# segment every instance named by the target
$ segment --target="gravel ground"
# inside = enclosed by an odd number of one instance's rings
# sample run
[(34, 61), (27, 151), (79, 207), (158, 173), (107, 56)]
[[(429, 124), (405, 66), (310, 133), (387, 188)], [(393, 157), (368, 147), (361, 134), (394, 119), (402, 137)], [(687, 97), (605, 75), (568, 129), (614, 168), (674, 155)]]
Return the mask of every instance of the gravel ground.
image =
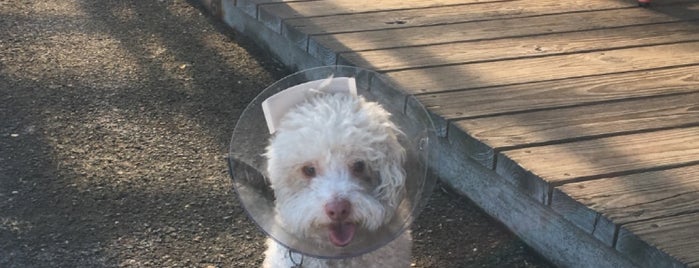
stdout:
[[(60, 1), (0, 0), (0, 267), (255, 267), (261, 264), (264, 238), (239, 205), (232, 190), (224, 159), (229, 139), (238, 115), (259, 91), (288, 72), (247, 40), (237, 35), (202, 13), (198, 5), (182, 0), (116, 0), (112, 1), (68, 0)], [(521, 242), (465, 199), (438, 186), (430, 203), (414, 226), (414, 261), (416, 267), (551, 267), (545, 261), (537, 257)]]

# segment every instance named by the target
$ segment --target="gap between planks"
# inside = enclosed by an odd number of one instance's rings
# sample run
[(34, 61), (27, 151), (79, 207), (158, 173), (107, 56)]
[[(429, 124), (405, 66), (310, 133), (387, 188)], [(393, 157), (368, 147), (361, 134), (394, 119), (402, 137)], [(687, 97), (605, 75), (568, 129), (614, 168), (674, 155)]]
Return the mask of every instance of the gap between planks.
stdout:
[(496, 155), (503, 151), (531, 147), (578, 141), (676, 128), (689, 127), (699, 125), (699, 93), (664, 95), (637, 99), (623, 99), (616, 102), (610, 102), (540, 111), (527, 112), (489, 117), (455, 121), (451, 122), (453, 127), (467, 134), (463, 137), (470, 145), (471, 150), (467, 153), (478, 162), (489, 168), (494, 168)]
[(339, 64), (362, 66), (385, 72), (391, 72), (428, 67), (435, 67), (459, 64), (478, 63), (579, 53), (598, 52), (607, 50), (631, 48), (654, 45), (674, 44), (699, 40), (699, 23), (690, 21), (661, 23), (654, 25), (635, 25), (622, 27), (540, 35), (481, 41), (471, 41), (415, 47), (405, 47), (401, 48), (356, 52), (340, 53)]
[(546, 203), (550, 202), (552, 188), (567, 183), (628, 174), (692, 165), (699, 163), (699, 126), (609, 137), (591, 140), (519, 149), (499, 153), (495, 171), (505, 178), (520, 185), (525, 189), (536, 199)]
[(419, 94), (521, 84), (552, 80), (645, 70), (697, 64), (699, 60), (693, 56), (699, 54), (699, 42), (688, 42), (678, 44), (660, 45), (573, 54), (480, 63), (465, 64), (442, 67), (434, 67), (403, 71), (386, 73), (386, 75), (407, 91), (413, 94)]
[(426, 1), (416, 0), (382, 0), (381, 5), (377, 5), (375, 0), (335, 0), (331, 1), (297, 2), (264, 5), (259, 7), (258, 15), (258, 19), (263, 21), (267, 25), (275, 32), (280, 33), (284, 21), (289, 19), (296, 18), (322, 17), (351, 14), (359, 14), (377, 12), (392, 10), (396, 11), (401, 10), (433, 7), (442, 6), (453, 6), (474, 3), (512, 1), (520, 1), (518, 0), (441, 0)]
[[(455, 24), (407, 28), (389, 29), (381, 31), (362, 32), (339, 34), (320, 35), (309, 38), (307, 50), (311, 55), (328, 64), (337, 62), (337, 53), (365, 51), (383, 49), (407, 47), (413, 47), (470, 41), (487, 40), (589, 30), (636, 25), (650, 25), (658, 23), (672, 22), (696, 19), (699, 8), (699, 3), (691, 3), (683, 5), (660, 7), (652, 11), (644, 9), (630, 8), (622, 10), (591, 11), (568, 14), (555, 14), (543, 16), (460, 23)], [(671, 16), (665, 13), (674, 13)]]
[(618, 241), (616, 247), (618, 251), (628, 256), (635, 258), (639, 263), (643, 263), (650, 267), (699, 267), (699, 254), (696, 253), (699, 246), (699, 237), (697, 237), (697, 231), (699, 228), (699, 213), (683, 215), (629, 224), (620, 229)]
[[(609, 246), (615, 246), (613, 234), (619, 226), (651, 220), (699, 212), (699, 203), (695, 202), (699, 197), (699, 165), (684, 167), (595, 180), (568, 184), (556, 187), (552, 198), (551, 207), (560, 214), (584, 230), (592, 234)], [(594, 222), (597, 217), (604, 217), (604, 221)]]
[[(675, 265), (682, 266), (687, 263), (695, 263), (699, 260), (696, 253), (699, 246), (699, 235), (696, 231), (699, 218), (699, 205), (696, 201), (699, 197), (699, 165), (602, 179), (584, 182), (567, 184), (556, 188), (551, 205), (554, 210), (574, 224), (625, 255), (652, 267), (667, 267)], [(602, 218), (598, 223), (593, 223), (594, 218)]]
[(428, 94), (418, 94), (418, 99), (430, 110), (447, 120), (455, 120), (479, 118), (537, 110), (549, 109), (581, 105), (632, 98), (646, 97), (670, 94), (679, 94), (695, 92), (699, 91), (699, 65), (671, 67), (649, 70), (575, 78), (568, 78), (557, 80), (467, 90)]
[(566, 13), (581, 12), (593, 10), (603, 10), (635, 7), (633, 3), (620, 1), (588, 0), (560, 1), (547, 0), (533, 2), (529, 1), (511, 1), (461, 4), (456, 6), (443, 6), (393, 11), (383, 11), (368, 13), (314, 17), (285, 19), (281, 31), (295, 43), (295, 39), (305, 39), (310, 36), (382, 30), (398, 28), (407, 28), (450, 24), (501, 19), (537, 16)]

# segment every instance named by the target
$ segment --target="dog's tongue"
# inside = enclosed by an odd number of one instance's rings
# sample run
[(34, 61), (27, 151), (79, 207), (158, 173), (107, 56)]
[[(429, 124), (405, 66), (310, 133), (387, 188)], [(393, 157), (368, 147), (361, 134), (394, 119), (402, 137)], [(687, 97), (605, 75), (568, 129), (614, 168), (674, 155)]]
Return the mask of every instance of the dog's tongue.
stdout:
[(349, 244), (352, 240), (354, 236), (356, 227), (354, 223), (333, 223), (329, 228), (329, 238), (332, 243), (336, 246), (343, 247)]

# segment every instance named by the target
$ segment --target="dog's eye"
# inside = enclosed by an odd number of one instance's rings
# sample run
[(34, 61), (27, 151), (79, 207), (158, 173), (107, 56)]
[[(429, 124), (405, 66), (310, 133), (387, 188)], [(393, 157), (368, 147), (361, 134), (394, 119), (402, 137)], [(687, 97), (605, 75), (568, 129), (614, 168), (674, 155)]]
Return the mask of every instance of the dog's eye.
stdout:
[(312, 178), (316, 176), (316, 171), (315, 167), (308, 165), (304, 166), (303, 166), (301, 170), (305, 177), (306, 176), (308, 178)]
[(365, 163), (362, 161), (357, 161), (353, 163), (351, 167), (352, 173), (354, 173), (356, 175), (361, 175), (364, 173), (366, 166), (365, 168)]

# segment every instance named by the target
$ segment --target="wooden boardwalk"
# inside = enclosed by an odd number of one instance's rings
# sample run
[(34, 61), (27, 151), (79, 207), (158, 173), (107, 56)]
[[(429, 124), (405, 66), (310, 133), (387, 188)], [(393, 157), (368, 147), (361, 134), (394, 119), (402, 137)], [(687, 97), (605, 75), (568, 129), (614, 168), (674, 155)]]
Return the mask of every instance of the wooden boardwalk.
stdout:
[(655, 0), (651, 8), (638, 8), (635, 1), (619, 0), (432, 0), (370, 0), (294, 1), (267, 0), (202, 0), (211, 10), (240, 31), (260, 41), (288, 65), (298, 68), (332, 64), (354, 65), (379, 70), (414, 95), (434, 114), (443, 142), (442, 160), (434, 165), (440, 177), (468, 195), (552, 261), (563, 266), (621, 265), (648, 267), (699, 267), (699, 0)]

